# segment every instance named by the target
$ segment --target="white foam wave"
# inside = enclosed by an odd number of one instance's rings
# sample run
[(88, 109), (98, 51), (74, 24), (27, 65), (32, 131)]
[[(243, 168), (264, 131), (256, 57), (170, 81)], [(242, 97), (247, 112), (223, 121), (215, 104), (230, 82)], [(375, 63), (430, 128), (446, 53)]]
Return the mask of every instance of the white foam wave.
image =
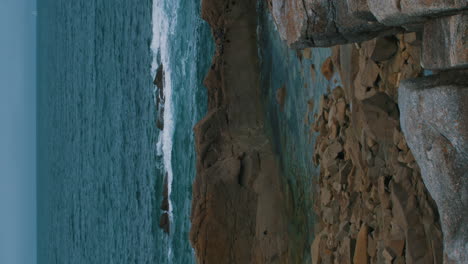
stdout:
[[(165, 108), (163, 117), (164, 123), (164, 128), (159, 137), (156, 148), (158, 154), (163, 156), (163, 163), (167, 176), (168, 187), (169, 215), (171, 225), (173, 221), (173, 206), (171, 197), (173, 178), (172, 162), (171, 160), (173, 144), (174, 130), (174, 123), (175, 125), (172, 92), (173, 90), (171, 78), (172, 74), (171, 71), (170, 48), (169, 42), (170, 38), (174, 33), (173, 26), (176, 22), (176, 14), (178, 1), (168, 0), (153, 0), (152, 26), (153, 36), (151, 46), (153, 57), (151, 68), (153, 78), (160, 64), (163, 64), (165, 73), (163, 82), (164, 82)], [(171, 249), (168, 254), (171, 255)]]

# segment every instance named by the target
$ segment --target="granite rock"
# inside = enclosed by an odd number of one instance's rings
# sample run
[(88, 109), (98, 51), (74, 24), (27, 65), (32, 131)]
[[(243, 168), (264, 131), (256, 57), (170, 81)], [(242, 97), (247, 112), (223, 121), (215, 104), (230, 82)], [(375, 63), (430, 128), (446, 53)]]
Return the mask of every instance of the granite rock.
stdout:
[(467, 8), (467, 0), (386, 0), (368, 0), (369, 8), (378, 21), (386, 25), (391, 26), (420, 23), (427, 20), (428, 17), (437, 15), (441, 16), (453, 13)]
[(458, 71), (443, 72), (438, 75), (419, 78), (402, 82), (399, 93), (399, 101), (401, 113), (401, 125), (409, 146), (420, 167), (424, 182), (438, 206), (444, 237), (444, 249), (449, 258), (459, 263), (468, 263), (468, 210), (468, 153), (468, 73), (465, 69)]
[(430, 20), (425, 24), (423, 34), (423, 43), (422, 64), (424, 68), (434, 70), (441, 70), (453, 68), (468, 68), (468, 44), (467, 40), (468, 36), (468, 11), (467, 13)]
[[(286, 40), (289, 45), (295, 48), (301, 48), (312, 46), (320, 47), (367, 40), (379, 35), (393, 33), (401, 29), (399, 28), (388, 27), (374, 20), (373, 17), (366, 9), (366, 5), (361, 1), (321, 0), (272, 0), (269, 7), (281, 37)], [(351, 13), (356, 14), (356, 16), (349, 14)]]
[(318, 47), (337, 45), (347, 43), (360, 42), (380, 36), (390, 35), (405, 31), (421, 31), (425, 22), (433, 18), (457, 14), (468, 9), (468, 0), (345, 0), (269, 0), (268, 4), (281, 37), (293, 48)]

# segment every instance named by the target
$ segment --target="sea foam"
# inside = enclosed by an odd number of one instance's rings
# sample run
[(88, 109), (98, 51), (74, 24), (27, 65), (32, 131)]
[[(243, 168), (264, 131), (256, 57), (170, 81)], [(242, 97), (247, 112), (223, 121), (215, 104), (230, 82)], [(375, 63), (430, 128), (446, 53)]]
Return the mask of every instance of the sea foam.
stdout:
[[(152, 24), (153, 36), (151, 46), (151, 50), (153, 55), (153, 59), (151, 67), (151, 73), (154, 77), (158, 68), (162, 63), (165, 72), (163, 81), (165, 101), (164, 108), (164, 128), (161, 132), (156, 146), (158, 155), (162, 155), (164, 168), (167, 174), (169, 208), (168, 212), (171, 226), (173, 222), (173, 204), (171, 199), (171, 195), (173, 178), (172, 161), (171, 159), (173, 146), (174, 128), (175, 121), (174, 116), (173, 96), (172, 95), (173, 90), (171, 78), (172, 77), (169, 40), (174, 33), (173, 25), (176, 24), (177, 15), (176, 11), (177, 9), (178, 1), (153, 0), (153, 13)], [(170, 255), (171, 250), (168, 251)]]

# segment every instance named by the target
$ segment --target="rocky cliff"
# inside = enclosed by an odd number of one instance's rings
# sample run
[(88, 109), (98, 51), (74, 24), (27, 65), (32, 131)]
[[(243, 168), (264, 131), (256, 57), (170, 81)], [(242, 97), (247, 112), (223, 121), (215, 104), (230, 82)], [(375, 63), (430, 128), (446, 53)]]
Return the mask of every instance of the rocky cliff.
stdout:
[(270, 143), (264, 132), (264, 117), (260, 103), (259, 62), (257, 51), (257, 25), (256, 2), (248, 0), (204, 0), (202, 4), (202, 16), (211, 26), (216, 48), (211, 68), (205, 80), (205, 84), (208, 90), (208, 112), (205, 118), (198, 123), (195, 128), (197, 159), (197, 175), (193, 185), (193, 195), (190, 240), (195, 250), (198, 263), (285, 263), (289, 262), (300, 263), (300, 259), (295, 259), (294, 245), (289, 243), (286, 199), (279, 168)]

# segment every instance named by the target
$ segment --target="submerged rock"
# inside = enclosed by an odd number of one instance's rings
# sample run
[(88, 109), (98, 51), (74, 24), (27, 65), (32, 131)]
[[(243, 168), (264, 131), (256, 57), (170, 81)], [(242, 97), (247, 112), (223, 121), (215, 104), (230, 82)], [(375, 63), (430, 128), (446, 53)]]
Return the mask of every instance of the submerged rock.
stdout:
[(333, 62), (331, 58), (327, 58), (323, 63), (321, 68), (321, 72), (324, 77), (328, 80), (330, 81), (333, 76), (334, 71)]
[(281, 112), (284, 109), (284, 105), (287, 93), (285, 84), (283, 86), (276, 91), (276, 100), (278, 104), (280, 106)]
[(169, 234), (170, 230), (170, 225), (169, 214), (166, 212), (161, 215), (159, 223), (159, 227), (167, 234)]
[(168, 186), (167, 172), (165, 178), (164, 176), (163, 191), (163, 197), (160, 208), (163, 211), (160, 218), (159, 226), (165, 233), (169, 234), (170, 228), (169, 212), (168, 214), (169, 208)]
[(444, 236), (444, 243), (445, 253), (457, 263), (468, 263), (468, 257), (468, 123), (468, 71), (462, 71), (443, 72), (438, 75), (420, 78), (403, 82), (400, 87), (399, 98), (402, 129), (415, 158), (419, 165), (426, 185), (437, 204), (439, 210)]
[(164, 68), (163, 64), (160, 64), (156, 72), (156, 75), (153, 83), (157, 86), (158, 90), (157, 94), (156, 95), (156, 107), (158, 111), (158, 115), (156, 123), (157, 128), (161, 130), (165, 129), (164, 128), (164, 107), (165, 103), (164, 84), (164, 77), (165, 75)]

